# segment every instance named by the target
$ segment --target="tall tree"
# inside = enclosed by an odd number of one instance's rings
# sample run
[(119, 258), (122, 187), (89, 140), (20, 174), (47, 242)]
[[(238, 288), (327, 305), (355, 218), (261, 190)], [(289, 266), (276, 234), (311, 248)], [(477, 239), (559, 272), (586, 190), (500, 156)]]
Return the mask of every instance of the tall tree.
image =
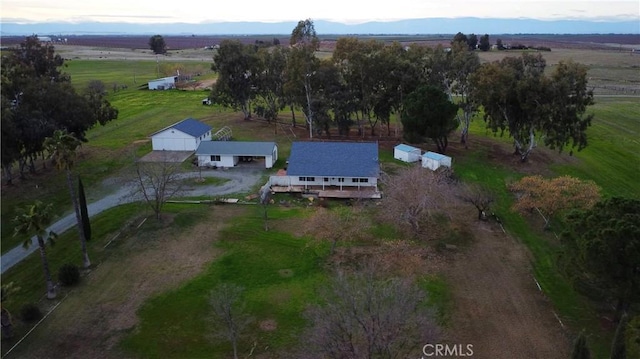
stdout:
[[(313, 126), (315, 121), (312, 106), (314, 91), (311, 85), (313, 76), (318, 65), (318, 60), (314, 54), (319, 48), (320, 41), (316, 33), (314, 24), (311, 19), (306, 19), (298, 22), (290, 37), (291, 55), (289, 65), (288, 80), (293, 83), (289, 86), (303, 89), (305, 106), (303, 106), (307, 125), (309, 129), (309, 136), (313, 138)], [(299, 93), (298, 90), (293, 93)]]
[(182, 186), (180, 182), (181, 176), (181, 171), (180, 164), (165, 160), (160, 162), (147, 162), (135, 161), (135, 179), (138, 185), (134, 190), (133, 195), (141, 195), (144, 201), (153, 211), (158, 221), (160, 222), (162, 210), (167, 200), (180, 192)]
[(452, 44), (458, 42), (458, 43), (462, 43), (466, 45), (468, 44), (468, 38), (464, 33), (460, 32), (458, 32), (454, 37), (451, 42)]
[(381, 178), (381, 182), (385, 189), (385, 195), (382, 200), (381, 207), (385, 209), (380, 212), (380, 218), (384, 221), (395, 226), (400, 230), (415, 238), (419, 237), (425, 229), (424, 224), (432, 214), (445, 208), (448, 204), (453, 202), (453, 187), (449, 184), (447, 173), (430, 171), (418, 166), (413, 166), (405, 169), (393, 175), (386, 175)]
[(307, 348), (311, 348), (312, 358), (407, 358), (419, 353), (424, 343), (431, 343), (438, 339), (439, 330), (431, 313), (425, 305), (426, 295), (410, 278), (379, 278), (374, 268), (370, 266), (353, 274), (349, 275), (339, 272), (327, 287), (319, 295), (321, 301), (319, 305), (311, 306), (306, 313), (311, 325), (305, 337)]
[(564, 247), (562, 259), (565, 267), (580, 289), (588, 287), (590, 291), (600, 292), (602, 296), (615, 302), (616, 321), (629, 308), (631, 304), (640, 302), (640, 234), (640, 200), (615, 197), (597, 203), (591, 209), (573, 213), (566, 218), (567, 226), (561, 237)]
[(213, 317), (217, 328), (215, 333), (229, 340), (232, 345), (234, 359), (238, 359), (238, 350), (237, 345), (241, 335), (248, 325), (252, 320), (245, 311), (242, 300), (243, 288), (237, 285), (230, 283), (220, 283), (210, 293), (209, 298), (209, 302), (213, 312)]
[(53, 159), (58, 170), (64, 170), (66, 174), (67, 184), (76, 219), (76, 225), (83, 255), (83, 264), (84, 268), (89, 268), (91, 264), (88, 254), (86, 243), (87, 241), (83, 227), (79, 203), (74, 188), (74, 183), (72, 171), (76, 160), (77, 155), (76, 151), (81, 142), (73, 135), (61, 130), (56, 130), (53, 135), (45, 140), (45, 147), (51, 158)]
[(415, 91), (408, 95), (404, 102), (404, 110), (402, 114), (402, 121), (405, 133), (405, 139), (412, 143), (420, 142), (424, 138), (431, 138), (437, 146), (438, 152), (444, 153), (448, 144), (448, 137), (451, 132), (457, 128), (458, 124), (455, 117), (458, 110), (458, 106), (452, 103), (444, 92), (432, 86), (422, 86)]
[(491, 45), (489, 36), (490, 35), (486, 34), (482, 36), (481, 36), (479, 41), (479, 45), (478, 46), (481, 51), (488, 51), (491, 49)]
[(237, 40), (224, 40), (220, 45), (218, 52), (214, 55), (212, 69), (218, 73), (218, 78), (212, 92), (211, 97), (214, 102), (226, 106), (242, 111), (245, 119), (251, 118), (251, 102), (256, 96), (258, 82), (260, 70), (259, 67), (259, 60), (254, 46), (246, 45)]
[(477, 35), (473, 34), (468, 35), (467, 40), (467, 42), (468, 50), (472, 51), (475, 50), (478, 44), (478, 39)]
[(78, 184), (79, 202), (81, 218), (82, 222), (82, 226), (85, 238), (87, 242), (91, 240), (91, 229), (90, 218), (88, 212), (87, 202), (84, 188), (81, 178), (78, 179)]
[(585, 66), (571, 62), (561, 62), (549, 77), (543, 75), (546, 64), (541, 55), (522, 54), (521, 58), (507, 57), (498, 62), (484, 64), (472, 77), (472, 97), (484, 107), (484, 118), (488, 126), (494, 133), (507, 131), (514, 141), (515, 153), (521, 156), (521, 161), (526, 161), (533, 148), (537, 145), (536, 138), (542, 137), (545, 144), (551, 148), (561, 151), (568, 146), (582, 150), (587, 144), (586, 131), (594, 116), (586, 113), (588, 106), (593, 105), (593, 93), (587, 87), (587, 70)]
[[(34, 232), (38, 243), (41, 261), (46, 282), (47, 292), (47, 298), (52, 299), (56, 297), (56, 290), (52, 278), (46, 254), (46, 241), (54, 245), (54, 240), (57, 236), (56, 232), (51, 231), (47, 233), (46, 228), (50, 221), (52, 216), (52, 204), (46, 205), (39, 201), (35, 201), (34, 203), (21, 209), (18, 214), (14, 219), (15, 227), (14, 235), (32, 235)], [(25, 248), (30, 246), (32, 242), (31, 236), (22, 243)]]
[(289, 50), (283, 47), (277, 46), (272, 49), (262, 48), (258, 51), (257, 56), (260, 62), (257, 87), (257, 95), (261, 100), (264, 105), (264, 110), (262, 116), (269, 121), (276, 121), (278, 116), (278, 112), (286, 107), (286, 98), (284, 93), (285, 75)]
[(158, 35), (154, 35), (149, 38), (149, 42), (148, 43), (150, 47), (151, 50), (156, 54), (165, 54), (167, 49), (167, 46), (163, 37), (164, 36)]

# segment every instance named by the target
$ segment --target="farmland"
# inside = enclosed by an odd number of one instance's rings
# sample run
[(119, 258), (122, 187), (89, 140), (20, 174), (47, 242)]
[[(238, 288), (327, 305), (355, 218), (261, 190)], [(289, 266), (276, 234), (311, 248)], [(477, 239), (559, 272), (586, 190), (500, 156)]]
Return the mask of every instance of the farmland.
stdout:
[[(303, 231), (305, 221), (315, 209), (303, 200), (279, 197), (270, 215), (272, 229), (264, 232), (258, 207), (194, 207), (170, 206), (165, 224), (149, 222), (137, 228), (147, 212), (139, 205), (126, 205), (106, 212), (93, 221), (97, 231), (91, 248), (96, 266), (77, 289), (70, 290), (57, 309), (10, 357), (41, 357), (56, 353), (60, 357), (197, 357), (214, 353), (222, 357), (229, 352), (228, 344), (211, 337), (206, 298), (213, 283), (232, 279), (246, 287), (247, 308), (256, 319), (242, 345), (243, 353), (253, 352), (262, 357), (282, 357), (295, 350), (306, 321), (302, 314), (307, 303), (314, 301), (314, 291), (327, 280), (331, 263), (347, 263), (369, 258), (388, 264), (389, 273), (418, 276), (432, 292), (432, 303), (443, 324), (445, 341), (474, 343), (478, 354), (488, 357), (566, 357), (574, 334), (585, 327), (598, 358), (607, 352), (612, 329), (601, 325), (595, 308), (571, 288), (552, 265), (556, 254), (552, 234), (539, 229), (536, 220), (510, 211), (513, 199), (504, 184), (531, 172), (547, 175), (570, 174), (599, 183), (606, 195), (639, 196), (640, 144), (636, 138), (640, 115), (637, 98), (597, 97), (588, 148), (571, 156), (537, 147), (529, 163), (521, 164), (511, 155), (509, 140), (488, 134), (480, 117), (472, 123), (470, 150), (452, 143), (456, 174), (465, 181), (482, 183), (497, 193), (496, 211), (504, 219), (506, 234), (497, 226), (472, 221), (474, 211), (461, 205), (451, 231), (438, 232), (432, 245), (400, 240), (397, 232), (383, 225), (373, 227), (367, 241), (340, 246), (336, 256), (329, 256), (327, 243), (318, 243)], [(281, 157), (286, 159), (293, 134), (302, 140), (307, 132), (302, 128), (285, 131), (258, 121), (243, 121), (240, 114), (215, 106), (201, 106), (200, 101), (207, 91), (148, 92), (136, 88), (159, 74), (160, 65), (208, 69), (212, 52), (194, 43), (157, 60), (146, 48), (146, 38), (141, 45), (118, 43), (117, 48), (95, 43), (88, 47), (70, 44), (60, 46), (75, 85), (80, 87), (95, 79), (128, 86), (125, 90), (110, 90), (109, 101), (120, 110), (119, 120), (89, 130), (77, 170), (90, 186), (89, 195), (92, 199), (110, 191), (106, 179), (124, 174), (132, 151), (143, 153), (151, 149), (146, 139), (149, 133), (186, 117), (195, 117), (215, 127), (231, 126), (237, 139), (274, 140), (280, 145)], [(545, 55), (550, 66), (565, 58), (588, 63), (593, 80), (633, 90), (638, 87), (637, 69), (639, 58), (615, 50), (604, 50), (613, 39), (603, 39), (596, 50), (577, 45), (590, 39), (543, 39), (571, 44)], [(11, 188), (2, 188), (3, 250), (19, 243), (19, 238), (10, 239), (7, 222), (10, 207), (39, 197), (65, 209), (68, 198), (60, 190), (64, 179), (50, 169)], [(34, 256), (2, 276), (2, 282), (16, 281), (22, 288), (13, 301), (38, 302), (41, 271)], [(79, 259), (73, 233), (65, 233), (50, 254), (55, 267)], [(381, 143), (383, 167), (394, 168), (390, 144)], [(460, 251), (437, 251), (438, 245), (454, 244)], [(481, 55), (487, 62), (505, 54), (493, 52)], [(109, 246), (104, 246), (119, 232), (119, 239)], [(205, 79), (216, 75), (202, 70)], [(545, 292), (537, 290), (534, 277)], [(559, 324), (555, 312), (567, 326)]]

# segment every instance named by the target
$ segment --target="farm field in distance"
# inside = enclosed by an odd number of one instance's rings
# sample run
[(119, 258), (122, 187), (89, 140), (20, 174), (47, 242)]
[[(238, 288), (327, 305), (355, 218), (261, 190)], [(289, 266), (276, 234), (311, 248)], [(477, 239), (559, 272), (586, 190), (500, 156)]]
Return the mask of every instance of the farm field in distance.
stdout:
[[(640, 53), (634, 54), (629, 49), (640, 47), (637, 35), (504, 35), (503, 40), (552, 48), (543, 54), (549, 67), (568, 59), (589, 65), (590, 82), (596, 95), (588, 148), (571, 156), (539, 146), (524, 165), (511, 155), (510, 140), (488, 133), (480, 117), (472, 122), (469, 150), (457, 143), (457, 131), (450, 139), (455, 172), (463, 181), (481, 183), (496, 191), (495, 211), (503, 218), (506, 234), (497, 225), (475, 221), (473, 207), (462, 204), (452, 220), (444, 222), (429, 244), (401, 239), (399, 233), (383, 225), (375, 225), (362, 243), (341, 244), (333, 255), (326, 244), (315, 240), (304, 224), (320, 206), (298, 198), (278, 196), (269, 214), (271, 230), (264, 231), (260, 206), (168, 206), (166, 222), (140, 224), (149, 213), (143, 206), (127, 205), (110, 210), (95, 218), (96, 236), (90, 245), (95, 265), (78, 288), (63, 292), (58, 308), (7, 357), (42, 357), (54, 352), (60, 357), (195, 357), (230, 354), (230, 345), (212, 335), (206, 298), (214, 283), (232, 279), (244, 286), (248, 308), (255, 320), (240, 344), (241, 352), (262, 358), (285, 357), (296, 350), (305, 326), (304, 308), (316, 299), (313, 294), (330, 277), (329, 265), (359, 263), (365, 258), (383, 263), (391, 274), (418, 277), (433, 296), (430, 302), (443, 326), (443, 342), (473, 344), (478, 357), (507, 358), (525, 357), (568, 358), (575, 335), (584, 328), (588, 334), (594, 358), (606, 357), (614, 330), (593, 304), (574, 291), (553, 265), (557, 251), (553, 233), (541, 230), (539, 219), (512, 212), (513, 198), (504, 185), (529, 173), (550, 176), (565, 174), (596, 181), (606, 196), (640, 197), (640, 143), (636, 137), (640, 124)], [(291, 130), (258, 121), (243, 121), (240, 113), (216, 106), (202, 106), (200, 102), (217, 76), (210, 69), (213, 51), (203, 49), (227, 37), (167, 36), (168, 56), (153, 55), (144, 36), (78, 36), (54, 47), (66, 60), (73, 84), (81, 88), (94, 78), (106, 82), (110, 101), (120, 112), (119, 119), (88, 131), (77, 170), (87, 181), (90, 200), (106, 194), (118, 185), (108, 180), (122, 175), (130, 168), (131, 154), (150, 151), (149, 133), (190, 116), (216, 127), (231, 126), (235, 139), (278, 141), (282, 160), (288, 156), (291, 140), (304, 140), (309, 133), (301, 126)], [(22, 241), (11, 237), (10, 208), (39, 197), (69, 212), (68, 194), (54, 190), (63, 186), (64, 176), (50, 169), (10, 187), (2, 187), (2, 252)], [(2, 283), (14, 281), (22, 288), (13, 300), (41, 302), (41, 269), (36, 255), (2, 275)], [(152, 92), (137, 89), (151, 79), (169, 74), (178, 66), (198, 72), (201, 86), (181, 91)], [(54, 270), (67, 261), (78, 261), (77, 241), (69, 230), (50, 251)], [(450, 37), (384, 36), (384, 40), (448, 45)], [(398, 170), (391, 154), (396, 141), (380, 141), (380, 158), (385, 169)], [(520, 54), (512, 51), (479, 53), (482, 62)], [(321, 51), (330, 55), (335, 39), (324, 35)], [(242, 37), (243, 42), (268, 41), (278, 36)], [(282, 123), (290, 122), (290, 111), (281, 112)], [(15, 343), (2, 342), (2, 355)], [(15, 40), (2, 37), (3, 47)], [(280, 42), (287, 45), (289, 37), (280, 35)], [(41, 192), (22, 194), (37, 186)], [(436, 150), (431, 144), (422, 144), (423, 149)], [(535, 278), (546, 292), (538, 291)], [(118, 240), (105, 246), (118, 233)], [(452, 244), (456, 250), (442, 250)], [(22, 334), (28, 328), (15, 328)]]

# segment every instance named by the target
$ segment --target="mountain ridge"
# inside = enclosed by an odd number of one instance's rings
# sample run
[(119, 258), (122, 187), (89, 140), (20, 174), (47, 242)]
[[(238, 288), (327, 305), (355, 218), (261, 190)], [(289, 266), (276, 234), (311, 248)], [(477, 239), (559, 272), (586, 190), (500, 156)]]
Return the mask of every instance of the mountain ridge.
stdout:
[[(614, 34), (640, 34), (640, 21), (555, 20), (541, 20), (520, 18), (501, 19), (464, 17), (466, 18), (432, 18), (391, 21), (374, 21), (355, 24), (351, 24), (322, 20), (314, 20), (314, 25), (318, 34), (373, 34), (378, 35), (405, 34), (409, 35), (432, 34), (454, 34), (458, 32), (482, 34)], [(58, 22), (26, 24), (0, 21), (0, 33), (4, 36), (61, 34), (122, 35), (128, 34), (135, 35), (159, 34), (166, 35), (203, 34), (212, 35), (246, 35), (269, 34), (290, 34), (297, 23), (296, 21), (270, 22), (229, 22), (148, 24), (91, 22), (71, 23)]]

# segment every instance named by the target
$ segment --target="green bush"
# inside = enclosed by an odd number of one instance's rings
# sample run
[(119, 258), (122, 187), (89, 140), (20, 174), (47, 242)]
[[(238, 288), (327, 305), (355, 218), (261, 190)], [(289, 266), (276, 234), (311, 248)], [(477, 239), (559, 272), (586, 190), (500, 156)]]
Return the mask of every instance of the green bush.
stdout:
[(58, 275), (58, 279), (60, 283), (64, 286), (73, 286), (80, 282), (80, 273), (79, 269), (76, 265), (70, 264), (64, 264), (60, 269)]
[(20, 313), (20, 318), (25, 322), (34, 322), (42, 318), (42, 314), (39, 308), (36, 304), (31, 303), (27, 304), (26, 304), (21, 308)]

